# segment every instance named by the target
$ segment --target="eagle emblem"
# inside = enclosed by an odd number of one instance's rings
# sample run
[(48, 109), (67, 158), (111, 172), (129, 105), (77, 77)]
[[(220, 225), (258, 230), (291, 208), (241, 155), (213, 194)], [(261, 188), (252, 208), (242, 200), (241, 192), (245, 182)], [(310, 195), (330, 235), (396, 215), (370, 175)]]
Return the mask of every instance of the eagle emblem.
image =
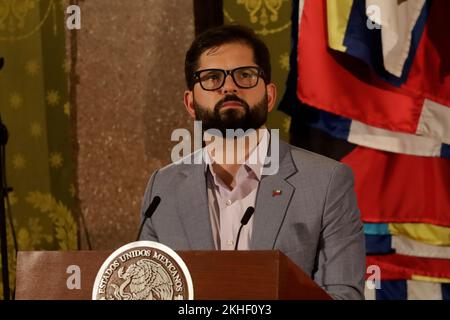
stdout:
[(124, 267), (121, 267), (118, 271), (118, 278), (119, 278), (125, 281), (120, 285), (112, 284), (111, 285), (114, 290), (113, 297), (114, 300), (173, 300), (173, 283), (167, 271), (160, 265), (149, 259), (142, 259), (128, 267), (124, 273)]
[(92, 293), (93, 300), (184, 300), (193, 299), (193, 288), (192, 279), (185, 263), (177, 253), (165, 245), (156, 242), (148, 241), (138, 241), (126, 245), (118, 249), (105, 260), (97, 274)]

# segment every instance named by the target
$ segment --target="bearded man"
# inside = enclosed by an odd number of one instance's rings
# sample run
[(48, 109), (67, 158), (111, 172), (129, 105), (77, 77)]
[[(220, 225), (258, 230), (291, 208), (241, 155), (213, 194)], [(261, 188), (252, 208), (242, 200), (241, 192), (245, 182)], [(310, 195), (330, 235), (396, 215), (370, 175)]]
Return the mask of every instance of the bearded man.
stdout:
[[(336, 299), (364, 299), (365, 252), (363, 229), (354, 191), (352, 171), (344, 164), (293, 146), (281, 140), (265, 126), (268, 114), (275, 107), (277, 90), (271, 79), (270, 53), (264, 42), (250, 29), (240, 26), (228, 25), (210, 29), (196, 38), (187, 52), (185, 63), (185, 76), (188, 90), (184, 93), (184, 104), (190, 116), (201, 123), (205, 138), (205, 146), (187, 157), (193, 161), (174, 163), (153, 173), (148, 183), (142, 207), (142, 217), (155, 196), (163, 198), (153, 216), (145, 221), (140, 239), (160, 242), (176, 250), (280, 250), (290, 258), (320, 286)], [(273, 168), (274, 162), (276, 170), (267, 170), (268, 164)]]

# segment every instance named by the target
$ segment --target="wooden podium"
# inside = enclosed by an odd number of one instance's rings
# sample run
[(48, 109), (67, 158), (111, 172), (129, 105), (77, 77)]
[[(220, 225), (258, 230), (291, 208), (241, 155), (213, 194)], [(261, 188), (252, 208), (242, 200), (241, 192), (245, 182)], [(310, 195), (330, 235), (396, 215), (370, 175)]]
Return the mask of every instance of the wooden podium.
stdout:
[[(318, 300), (331, 299), (331, 297), (292, 262), (289, 258), (279, 251), (179, 251), (178, 253), (186, 264), (191, 274), (194, 287), (194, 300), (243, 300), (311, 299)], [(70, 252), (54, 251), (43, 251), (27, 252), (18, 252), (16, 282), (16, 300), (23, 300), (90, 300), (96, 275), (102, 264), (112, 252), (108, 251), (74, 251)], [(79, 267), (81, 281), (80, 289), (68, 289), (67, 281), (71, 274), (69, 270)]]

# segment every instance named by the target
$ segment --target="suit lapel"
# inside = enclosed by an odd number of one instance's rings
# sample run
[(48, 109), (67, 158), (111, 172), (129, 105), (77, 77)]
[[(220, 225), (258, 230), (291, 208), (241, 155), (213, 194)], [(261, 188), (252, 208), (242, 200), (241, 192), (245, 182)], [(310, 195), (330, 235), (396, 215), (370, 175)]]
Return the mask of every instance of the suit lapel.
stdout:
[[(295, 189), (287, 180), (291, 176), (297, 172), (291, 156), (289, 145), (280, 140), (279, 152), (280, 158), (280, 166), (278, 174), (263, 176), (260, 183), (257, 195), (254, 217), (252, 237), (249, 247), (254, 250), (269, 250), (273, 249), (279, 231)], [(192, 250), (215, 250), (208, 204), (206, 179), (204, 169), (204, 162), (200, 165), (185, 165), (181, 172), (182, 178), (176, 189), (178, 212), (184, 228), (189, 245)], [(281, 194), (273, 194), (274, 190), (281, 190)]]
[[(286, 214), (289, 204), (295, 190), (295, 188), (285, 180), (298, 171), (293, 162), (288, 145), (280, 140), (280, 167), (278, 173), (274, 175), (263, 176), (258, 189), (254, 217), (253, 228), (250, 248), (254, 250), (269, 250), (273, 249), (282, 223)], [(280, 195), (278, 191), (281, 191)]]
[(190, 248), (193, 250), (215, 250), (208, 204), (206, 180), (204, 170), (204, 164), (192, 164), (188, 165), (182, 165), (185, 167), (181, 170), (182, 180), (176, 187), (178, 191), (174, 192), (177, 196), (177, 210), (180, 216)]

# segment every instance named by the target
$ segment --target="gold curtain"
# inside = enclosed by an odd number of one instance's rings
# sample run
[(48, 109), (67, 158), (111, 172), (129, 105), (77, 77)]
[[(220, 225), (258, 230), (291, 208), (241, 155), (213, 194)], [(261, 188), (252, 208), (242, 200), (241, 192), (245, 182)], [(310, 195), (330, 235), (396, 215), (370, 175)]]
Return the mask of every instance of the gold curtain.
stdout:
[[(226, 24), (237, 23), (254, 29), (257, 34), (262, 37), (269, 49), (271, 54), (272, 76), (272, 81), (277, 85), (278, 91), (278, 96), (277, 100), (279, 102), (285, 91), (285, 84), (289, 70), (289, 65), (291, 26), (291, 18), (292, 6), (290, 0), (224, 0), (223, 4), (224, 20)], [(280, 129), (280, 137), (287, 141), (289, 140), (290, 117), (280, 111), (274, 110), (269, 114), (268, 125), (269, 128)]]
[[(6, 149), (6, 174), (9, 186), (13, 187), (13, 192), (9, 194), (10, 209), (18, 244), (18, 250), (73, 250), (78, 248), (78, 228), (74, 214), (75, 203), (74, 166), (71, 127), (71, 108), (68, 91), (68, 77), (70, 70), (70, 62), (66, 56), (65, 17), (66, 1), (54, 0), (24, 0), (18, 1), (0, 0), (0, 56), (5, 57), (5, 66), (0, 72), (0, 111), (2, 119), (9, 131), (9, 139)], [(16, 258), (12, 235), (8, 221), (8, 235), (10, 286), (14, 287)]]

